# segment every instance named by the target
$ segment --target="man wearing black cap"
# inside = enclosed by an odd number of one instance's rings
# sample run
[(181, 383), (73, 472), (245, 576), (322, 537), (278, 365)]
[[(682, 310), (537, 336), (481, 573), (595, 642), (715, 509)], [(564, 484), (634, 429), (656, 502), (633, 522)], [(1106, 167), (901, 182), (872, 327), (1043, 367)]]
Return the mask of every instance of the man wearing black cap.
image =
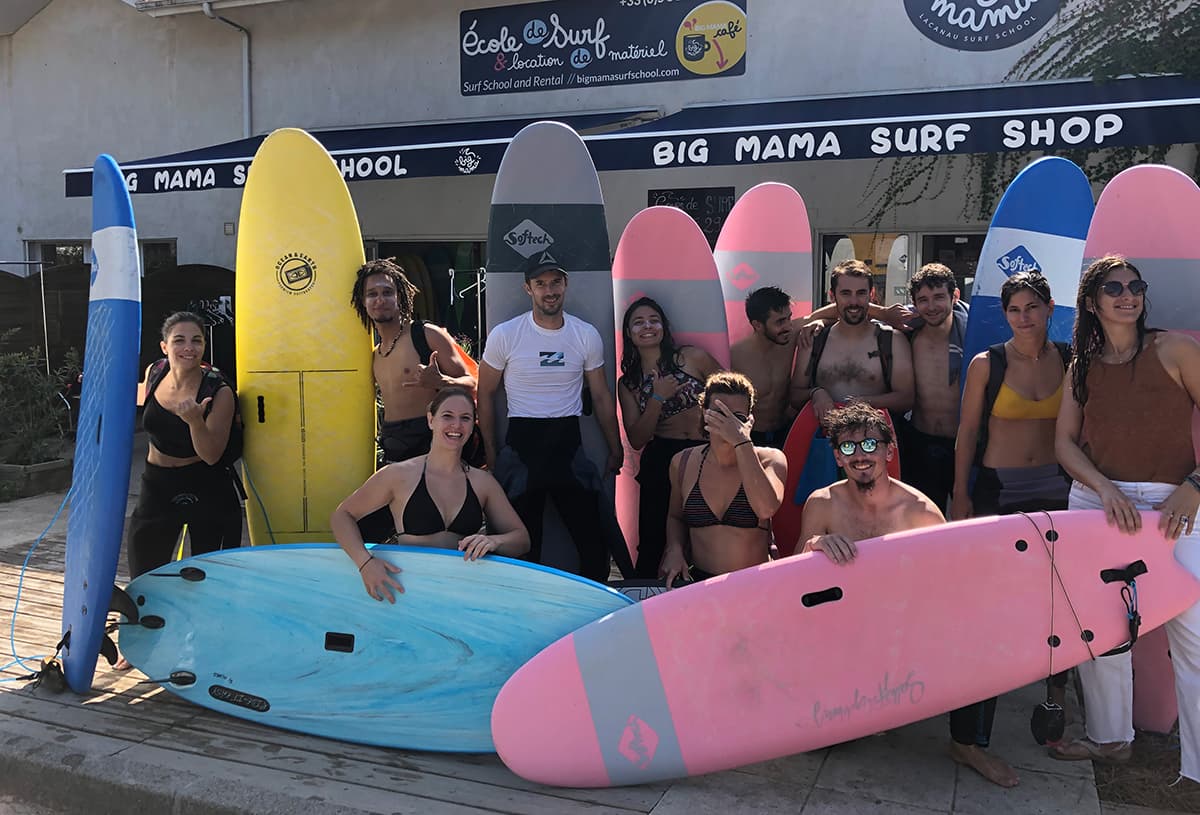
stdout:
[[(530, 560), (541, 563), (542, 519), (546, 497), (552, 497), (579, 553), (581, 575), (603, 583), (609, 575), (609, 556), (600, 515), (600, 477), (582, 449), (579, 420), (583, 411), (582, 386), (586, 382), (598, 422), (609, 449), (607, 470), (619, 472), (624, 457), (618, 433), (614, 399), (607, 386), (603, 366), (604, 354), (601, 336), (594, 326), (562, 311), (568, 285), (567, 272), (555, 261), (542, 259), (526, 270), (524, 287), (532, 302), (532, 310), (494, 327), (489, 334), (479, 370), (478, 417), (490, 466), (506, 489), (531, 538)], [(508, 407), (508, 429), (503, 450), (497, 446), (494, 396), (503, 379)]]

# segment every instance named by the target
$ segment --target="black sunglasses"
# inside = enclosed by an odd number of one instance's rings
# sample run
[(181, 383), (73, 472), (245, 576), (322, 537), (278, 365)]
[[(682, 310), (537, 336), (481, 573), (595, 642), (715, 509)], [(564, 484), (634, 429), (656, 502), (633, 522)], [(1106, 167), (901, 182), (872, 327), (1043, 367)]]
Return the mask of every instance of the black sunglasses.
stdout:
[(1116, 280), (1110, 280), (1103, 283), (1100, 288), (1103, 293), (1111, 297), (1119, 297), (1127, 287), (1131, 295), (1136, 296), (1144, 295), (1148, 289), (1148, 283), (1141, 279), (1134, 279), (1126, 285), (1122, 281)]
[(859, 441), (844, 441), (839, 443), (837, 448), (843, 456), (850, 456), (854, 454), (857, 449), (861, 449), (863, 453), (870, 454), (875, 452), (881, 442), (877, 439), (869, 437)]

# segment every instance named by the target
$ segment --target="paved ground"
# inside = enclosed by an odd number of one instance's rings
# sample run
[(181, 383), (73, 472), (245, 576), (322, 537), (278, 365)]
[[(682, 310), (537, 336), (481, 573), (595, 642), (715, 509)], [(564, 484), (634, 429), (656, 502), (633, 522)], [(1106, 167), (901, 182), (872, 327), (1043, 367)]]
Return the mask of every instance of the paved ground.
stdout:
[[(1031, 686), (1000, 699), (992, 745), (1022, 774), (1019, 788), (1001, 790), (946, 758), (947, 728), (944, 716), (833, 748), (680, 782), (612, 790), (559, 790), (532, 785), (511, 774), (495, 756), (451, 756), (361, 747), (267, 728), (193, 706), (133, 675), (100, 670), (92, 695), (32, 693), (19, 682), (0, 681), (0, 815), (56, 815), (67, 812), (284, 813), (436, 813), (493, 812), (532, 813), (652, 813), (656, 815), (704, 815), (730, 812), (929, 815), (933, 813), (1101, 814), (1091, 764), (1053, 762), (1032, 740), (1028, 727), (1029, 710), (1040, 700), (1041, 687)], [(20, 654), (44, 653), (57, 640), (65, 516), (41, 545), (26, 574), (15, 640)], [(24, 556), (63, 498), (50, 494), (0, 505), (0, 650), (8, 654), (8, 629), (18, 576)], [(1105, 806), (1105, 815), (1153, 815), (1149, 813)], [(0, 679), (11, 679), (21, 672), (11, 667)]]

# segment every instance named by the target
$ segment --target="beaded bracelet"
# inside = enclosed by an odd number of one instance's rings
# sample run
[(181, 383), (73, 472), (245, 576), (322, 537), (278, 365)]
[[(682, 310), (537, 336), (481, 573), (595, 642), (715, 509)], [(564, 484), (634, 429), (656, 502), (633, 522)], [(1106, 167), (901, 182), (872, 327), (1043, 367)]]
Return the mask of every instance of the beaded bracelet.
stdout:
[(357, 570), (361, 573), (362, 571), (369, 562), (374, 559), (374, 555), (369, 555), (368, 559), (363, 562)]

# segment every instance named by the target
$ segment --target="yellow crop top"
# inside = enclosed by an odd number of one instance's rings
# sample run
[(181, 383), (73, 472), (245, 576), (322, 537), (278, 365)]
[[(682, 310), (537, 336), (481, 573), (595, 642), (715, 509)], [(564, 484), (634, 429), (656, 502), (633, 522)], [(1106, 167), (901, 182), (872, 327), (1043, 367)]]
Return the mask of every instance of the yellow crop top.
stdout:
[(1006, 384), (1002, 384), (994, 402), (991, 413), (996, 418), (1015, 420), (1038, 419), (1056, 419), (1063, 395), (1063, 384), (1061, 381), (1058, 388), (1053, 395), (1041, 400), (1026, 399)]

